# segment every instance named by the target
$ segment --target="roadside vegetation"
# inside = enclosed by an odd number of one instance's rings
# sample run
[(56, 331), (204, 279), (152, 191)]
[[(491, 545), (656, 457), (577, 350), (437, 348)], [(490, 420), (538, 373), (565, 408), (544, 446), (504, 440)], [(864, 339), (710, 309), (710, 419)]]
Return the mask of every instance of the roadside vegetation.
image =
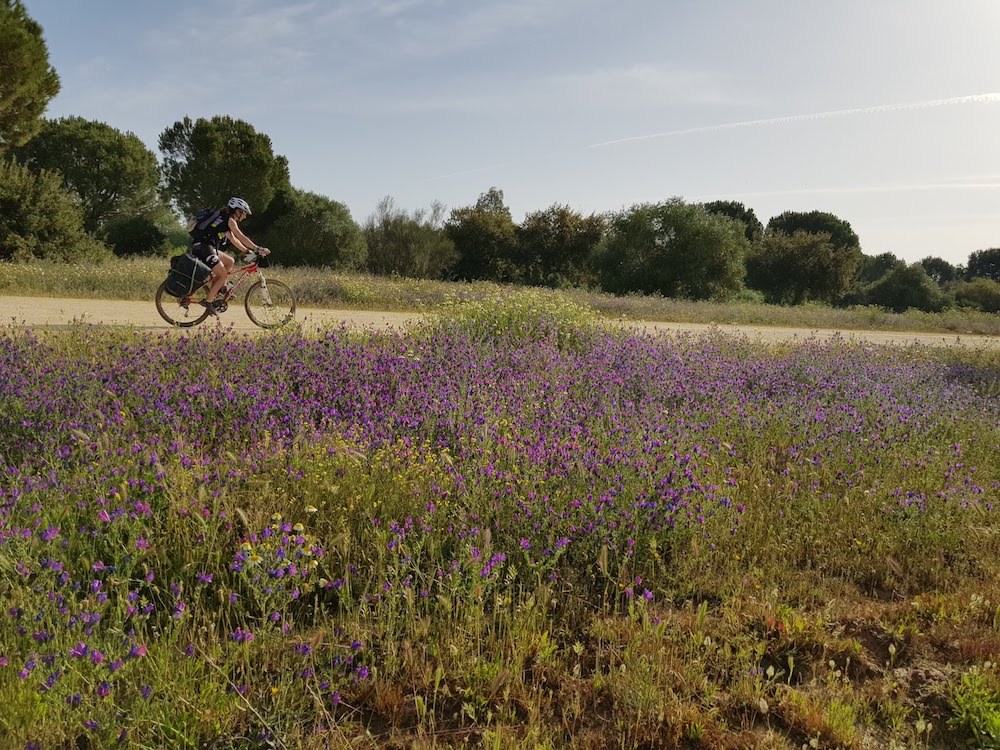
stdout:
[(0, 418), (0, 733), (13, 747), (490, 748), (916, 748), (996, 747), (1000, 702), (1000, 527), (994, 502), (1000, 493), (1000, 353), (969, 348), (880, 347), (835, 340), (770, 346), (720, 334), (647, 336), (625, 333), (574, 302), (536, 292), (496, 301), (469, 300), (402, 332), (328, 330), (303, 338), (294, 329), (253, 339), (207, 331), (179, 338), (81, 325), (59, 332), (2, 331)]
[[(968, 308), (952, 309), (934, 313), (911, 310), (899, 314), (873, 306), (834, 307), (826, 304), (776, 305), (753, 300), (722, 302), (688, 300), (636, 294), (618, 295), (587, 289), (540, 290), (492, 282), (452, 282), (334, 271), (326, 268), (276, 266), (273, 274), (293, 287), (301, 306), (319, 308), (435, 312), (462, 300), (490, 299), (515, 293), (549, 295), (582, 306), (607, 319), (797, 327), (815, 329), (869, 330), (953, 333), (957, 335), (1000, 335), (1000, 316)], [(151, 301), (168, 268), (166, 255), (154, 257), (124, 258), (98, 263), (0, 263), (0, 294), (15, 296), (37, 296)]]

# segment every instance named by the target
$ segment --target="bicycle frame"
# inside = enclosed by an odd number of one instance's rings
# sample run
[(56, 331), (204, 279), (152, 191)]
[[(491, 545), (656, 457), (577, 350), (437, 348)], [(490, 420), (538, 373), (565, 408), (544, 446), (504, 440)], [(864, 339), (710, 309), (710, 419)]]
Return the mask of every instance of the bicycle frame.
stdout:
[(266, 301), (270, 302), (269, 296), (267, 292), (266, 280), (256, 260), (250, 263), (232, 271), (227, 274), (227, 284), (234, 276), (238, 277), (229, 290), (221, 297), (227, 304), (237, 291), (251, 276), (255, 274), (259, 275)]
[[(257, 260), (255, 260), (228, 273), (227, 278), (227, 286), (222, 287), (224, 291), (227, 287), (231, 278), (238, 277), (229, 289), (220, 298), (227, 303), (234, 297), (238, 289), (250, 278), (255, 275), (259, 277), (264, 300), (268, 304), (272, 303), (267, 287), (267, 282)], [(205, 284), (210, 284), (210, 280)]]

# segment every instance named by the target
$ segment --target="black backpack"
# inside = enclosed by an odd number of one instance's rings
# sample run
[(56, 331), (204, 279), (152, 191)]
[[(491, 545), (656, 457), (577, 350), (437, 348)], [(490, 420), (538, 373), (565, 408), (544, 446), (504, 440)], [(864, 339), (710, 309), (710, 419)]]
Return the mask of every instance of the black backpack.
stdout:
[(204, 208), (188, 220), (186, 228), (193, 240), (197, 241), (203, 239), (208, 232), (209, 228), (221, 215), (221, 211), (216, 209), (208, 208)]

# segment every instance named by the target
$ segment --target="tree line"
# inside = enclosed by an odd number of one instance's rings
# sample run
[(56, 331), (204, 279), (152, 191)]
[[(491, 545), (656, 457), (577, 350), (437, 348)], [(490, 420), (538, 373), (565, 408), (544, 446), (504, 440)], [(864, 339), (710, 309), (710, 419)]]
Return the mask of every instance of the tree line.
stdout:
[(911, 308), (934, 311), (957, 305), (1000, 312), (1000, 247), (976, 251), (962, 267), (932, 256), (910, 265), (890, 253), (867, 256), (849, 222), (828, 212), (785, 212), (762, 224), (751, 209), (733, 200), (696, 204), (673, 198), (588, 217), (560, 203), (529, 214), (515, 223), (500, 188), (488, 188), (473, 205), (446, 210), (441, 204), (408, 213), (387, 196), (360, 225), (341, 202), (292, 186), (286, 157), (274, 153), (271, 139), (244, 121), (225, 116), (180, 120), (163, 130), (158, 139), (159, 158), (135, 135), (83, 117), (43, 118), (46, 104), (59, 90), (58, 76), (49, 64), (41, 28), (27, 14), (20, 0), (0, 0), (0, 167), (0, 260), (94, 260), (113, 255), (163, 254), (187, 243), (180, 218), (239, 194), (255, 208), (247, 230), (286, 263), (441, 280), (482, 280), (554, 287), (583, 286), (620, 294), (638, 293), (697, 299), (762, 301), (779, 304), (875, 305), (899, 311)]

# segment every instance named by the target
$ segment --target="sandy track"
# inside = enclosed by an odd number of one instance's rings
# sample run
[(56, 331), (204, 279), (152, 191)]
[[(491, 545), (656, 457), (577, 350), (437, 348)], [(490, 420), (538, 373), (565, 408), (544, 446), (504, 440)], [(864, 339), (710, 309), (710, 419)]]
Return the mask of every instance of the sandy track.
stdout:
[[(34, 297), (7, 297), (0, 297), (0, 325), (59, 328), (78, 323), (132, 326), (141, 329), (166, 331), (175, 330), (159, 317), (152, 302)], [(846, 338), (886, 344), (963, 345), (973, 347), (1000, 348), (1000, 337), (942, 334), (871, 331), (840, 331), (824, 329), (754, 326), (717, 325), (721, 332), (740, 334), (770, 342), (830, 337), (839, 334)], [(420, 314), (383, 311), (340, 310), (300, 308), (296, 318), (307, 327), (344, 324), (356, 327), (397, 327), (421, 319)], [(201, 327), (222, 325), (238, 331), (257, 332), (261, 330), (250, 322), (240, 304), (233, 306), (216, 321), (209, 319)], [(637, 328), (653, 331), (673, 331), (702, 332), (712, 327), (706, 324), (636, 322)]]
[[(40, 327), (64, 327), (73, 323), (84, 323), (127, 326), (155, 330), (175, 330), (159, 316), (152, 300), (144, 302), (109, 300), (29, 297), (0, 297), (0, 323)], [(308, 325), (345, 324), (353, 326), (399, 326), (420, 318), (419, 314), (344, 310), (308, 309), (298, 308), (295, 319)], [(208, 327), (220, 325), (242, 331), (262, 331), (247, 318), (241, 298), (216, 320), (208, 319), (198, 327)]]

